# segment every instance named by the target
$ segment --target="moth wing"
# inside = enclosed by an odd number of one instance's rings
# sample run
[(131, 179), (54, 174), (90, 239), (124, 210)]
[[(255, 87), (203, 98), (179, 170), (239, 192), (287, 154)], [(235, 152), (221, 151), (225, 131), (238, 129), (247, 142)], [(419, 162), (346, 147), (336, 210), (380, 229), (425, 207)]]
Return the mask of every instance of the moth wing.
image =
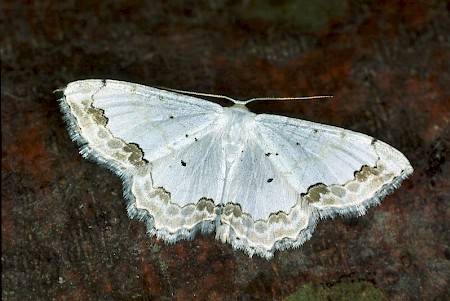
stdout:
[(223, 216), (224, 226), (222, 233), (229, 233), (229, 239), (235, 248), (242, 249), (251, 255), (255, 252), (264, 257), (271, 257), (275, 250), (299, 246), (310, 237), (319, 218), (337, 215), (362, 215), (369, 206), (377, 203), (387, 194), (397, 187), (413, 170), (409, 162), (404, 155), (394, 148), (382, 142), (363, 134), (331, 126), (282, 116), (262, 114), (255, 117), (255, 127), (248, 144), (241, 157), (233, 167), (234, 171), (230, 176), (232, 183), (247, 182), (249, 185), (230, 185), (229, 199), (240, 207), (229, 205), (228, 215)]
[(216, 218), (215, 203), (222, 192), (225, 168), (223, 154), (220, 146), (220, 129), (223, 119), (223, 110), (221, 106), (201, 99), (131, 83), (109, 80), (84, 80), (71, 83), (66, 87), (61, 104), (72, 138), (81, 145), (81, 152), (84, 156), (94, 160), (114, 171), (123, 179), (125, 186), (125, 195), (128, 201), (129, 216), (147, 220), (149, 232), (169, 241), (192, 237), (197, 230), (211, 231), (214, 227), (210, 224)]

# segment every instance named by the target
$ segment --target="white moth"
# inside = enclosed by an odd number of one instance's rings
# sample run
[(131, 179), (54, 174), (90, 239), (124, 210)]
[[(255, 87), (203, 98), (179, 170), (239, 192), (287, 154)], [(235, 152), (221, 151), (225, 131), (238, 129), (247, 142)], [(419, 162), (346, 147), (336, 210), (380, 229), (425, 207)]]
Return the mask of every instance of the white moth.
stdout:
[(270, 259), (276, 250), (299, 247), (310, 238), (319, 219), (327, 217), (363, 215), (368, 207), (377, 204), (413, 172), (412, 166), (402, 153), (385, 143), (363, 134), (335, 127), (282, 116), (252, 113), (244, 106), (248, 102), (234, 101), (234, 106), (226, 107), (194, 97), (131, 83), (111, 80), (80, 80), (67, 85), (60, 103), (72, 139), (79, 144), (81, 154), (116, 173), (123, 181), (129, 216), (144, 221), (150, 234), (170, 243), (183, 239), (192, 239), (199, 230), (204, 233), (216, 230), (216, 238), (251, 256), (255, 254)]

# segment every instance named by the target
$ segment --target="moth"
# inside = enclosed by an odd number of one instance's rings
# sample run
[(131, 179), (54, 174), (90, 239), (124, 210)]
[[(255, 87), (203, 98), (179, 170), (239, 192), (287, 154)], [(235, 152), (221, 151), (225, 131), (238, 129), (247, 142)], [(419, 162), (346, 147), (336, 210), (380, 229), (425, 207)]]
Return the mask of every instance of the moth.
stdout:
[(149, 234), (170, 243), (183, 239), (192, 239), (198, 231), (208, 233), (214, 231), (217, 239), (231, 244), (233, 248), (242, 250), (250, 257), (255, 254), (268, 259), (272, 257), (275, 251), (299, 247), (310, 238), (318, 221), (326, 217), (363, 215), (369, 207), (377, 204), (414, 171), (411, 164), (403, 154), (388, 144), (363, 134), (332, 126), (276, 115), (251, 113), (245, 104), (258, 99), (243, 101), (233, 100), (234, 106), (227, 107), (195, 97), (127, 82), (111, 80), (79, 80), (71, 83), (64, 89), (60, 104), (72, 140), (76, 141), (83, 156), (111, 170), (122, 179), (129, 217), (145, 222)]

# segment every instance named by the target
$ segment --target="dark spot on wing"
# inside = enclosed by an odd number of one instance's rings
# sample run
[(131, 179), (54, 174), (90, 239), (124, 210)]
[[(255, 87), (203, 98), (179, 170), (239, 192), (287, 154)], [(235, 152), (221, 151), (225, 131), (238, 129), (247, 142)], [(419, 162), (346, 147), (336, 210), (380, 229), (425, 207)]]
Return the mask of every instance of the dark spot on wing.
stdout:
[(302, 196), (306, 195), (306, 201), (309, 203), (314, 203), (320, 200), (321, 196), (322, 195), (326, 194), (329, 191), (327, 186), (325, 184), (321, 183), (318, 183), (311, 185), (308, 189), (306, 194), (302, 194)]
[(273, 181), (273, 178), (270, 178), (266, 181), (269, 183)]
[(188, 138), (190, 136), (187, 134), (185, 134), (185, 137)]
[(266, 153), (265, 156), (269, 157), (271, 154), (272, 153)]
[(93, 107), (91, 107), (87, 109), (88, 114), (90, 114), (96, 123), (100, 125), (105, 126), (107, 125), (109, 120), (108, 119), (104, 114), (106, 112), (102, 109), (97, 108)]
[(374, 145), (378, 140), (376, 138), (372, 138), (371, 145)]
[(172, 115), (169, 116), (170, 119), (174, 119), (174, 116)]
[(124, 145), (122, 149), (125, 153), (129, 153), (128, 160), (130, 163), (136, 166), (142, 166), (149, 162), (144, 158), (144, 152), (137, 143), (129, 143)]
[(300, 145), (300, 143), (298, 142), (296, 142), (296, 145)]
[(193, 139), (197, 142), (199, 140), (196, 138)]
[(182, 160), (181, 159), (181, 164), (184, 168), (186, 166), (186, 162), (185, 162)]
[(157, 196), (162, 200), (165, 202), (169, 203), (171, 198), (171, 196), (170, 192), (166, 191), (163, 187), (158, 187), (152, 191), (149, 196), (152, 197)]

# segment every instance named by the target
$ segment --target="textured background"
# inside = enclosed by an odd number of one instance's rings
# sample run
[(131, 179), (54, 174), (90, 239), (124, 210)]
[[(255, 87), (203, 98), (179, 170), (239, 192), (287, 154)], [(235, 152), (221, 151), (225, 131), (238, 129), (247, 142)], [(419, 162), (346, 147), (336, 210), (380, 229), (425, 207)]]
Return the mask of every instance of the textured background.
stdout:
[[(6, 300), (261, 300), (331, 299), (448, 300), (450, 271), (449, 228), (450, 170), (449, 165), (450, 75), (450, 23), (449, 4), (445, 1), (240, 1), (205, 1), (58, 1), (4, 1), (0, 2), (1, 26), (2, 207), (2, 298)], [(278, 103), (268, 102), (251, 105), (252, 111), (282, 114), (344, 127), (371, 135), (396, 147), (410, 159), (416, 172), (398, 190), (361, 218), (326, 220), (319, 224), (312, 238), (299, 249), (280, 252), (270, 262), (258, 257), (252, 259), (207, 235), (198, 235), (195, 240), (168, 245), (146, 235), (144, 224), (127, 218), (120, 180), (103, 168), (81, 158), (75, 144), (71, 142), (59, 111), (54, 90), (74, 80), (88, 78), (120, 79), (150, 85), (222, 94), (241, 99), (268, 96), (334, 95), (334, 99)]]

